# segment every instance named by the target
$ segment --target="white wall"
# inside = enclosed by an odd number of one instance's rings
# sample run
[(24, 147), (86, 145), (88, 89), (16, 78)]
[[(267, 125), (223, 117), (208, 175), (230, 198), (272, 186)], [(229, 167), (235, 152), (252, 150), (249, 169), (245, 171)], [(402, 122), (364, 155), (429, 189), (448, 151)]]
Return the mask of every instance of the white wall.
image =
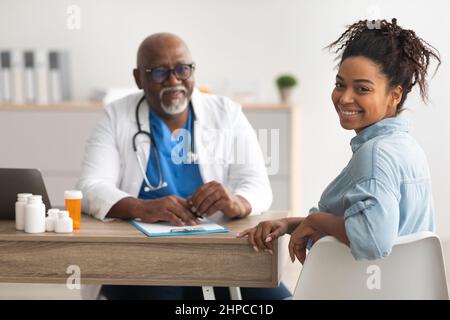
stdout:
[[(444, 0), (417, 1), (405, 0), (378, 1), (356, 0), (335, 1), (255, 0), (227, 0), (219, 1), (197, 0), (185, 1), (115, 0), (44, 0), (38, 1), (0, 0), (0, 46), (4, 48), (65, 48), (71, 52), (74, 96), (78, 99), (86, 99), (94, 88), (134, 86), (131, 71), (135, 62), (135, 50), (142, 39), (153, 32), (166, 31), (177, 33), (189, 44), (198, 65), (197, 84), (208, 86), (216, 92), (231, 94), (240, 88), (260, 90), (260, 101), (276, 101), (277, 93), (273, 84), (274, 77), (281, 72), (290, 71), (300, 78), (301, 86), (296, 96), (303, 110), (302, 143), (302, 192), (303, 214), (316, 203), (328, 182), (338, 174), (351, 155), (349, 140), (354, 134), (341, 129), (332, 106), (330, 97), (335, 75), (333, 56), (321, 49), (341, 35), (346, 24), (369, 17), (378, 10), (380, 17), (397, 18), (400, 25), (414, 29), (417, 33), (440, 50), (444, 64), (430, 84), (431, 104), (427, 107), (415, 96), (411, 95), (405, 104), (415, 110), (410, 115), (416, 121), (414, 135), (426, 151), (432, 172), (438, 232), (444, 238), (450, 238), (450, 206), (446, 200), (450, 181), (450, 128), (447, 124), (450, 114), (446, 99), (450, 75), (448, 64), (450, 53), (450, 41), (446, 35), (450, 29), (448, 15), (450, 8)], [(81, 30), (71, 31), (66, 28), (66, 8), (70, 3), (81, 7)]]

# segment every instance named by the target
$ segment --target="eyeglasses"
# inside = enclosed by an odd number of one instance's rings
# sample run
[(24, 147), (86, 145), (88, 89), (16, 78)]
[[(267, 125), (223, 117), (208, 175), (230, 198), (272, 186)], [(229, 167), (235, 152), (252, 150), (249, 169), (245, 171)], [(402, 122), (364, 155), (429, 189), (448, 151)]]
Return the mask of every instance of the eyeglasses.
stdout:
[(150, 80), (156, 83), (161, 83), (165, 81), (169, 78), (170, 74), (173, 73), (177, 79), (182, 81), (186, 80), (191, 77), (192, 74), (195, 69), (195, 62), (190, 64), (179, 64), (174, 67), (176, 68), (170, 69), (165, 67), (159, 66), (154, 68), (146, 69), (144, 70), (148, 76)]

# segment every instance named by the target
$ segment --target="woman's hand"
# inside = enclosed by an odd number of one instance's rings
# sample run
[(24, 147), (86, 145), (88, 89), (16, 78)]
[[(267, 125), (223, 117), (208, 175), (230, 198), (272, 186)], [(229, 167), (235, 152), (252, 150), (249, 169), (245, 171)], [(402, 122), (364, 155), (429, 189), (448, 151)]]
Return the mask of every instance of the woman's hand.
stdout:
[(291, 261), (294, 262), (296, 256), (301, 264), (305, 264), (304, 263), (306, 256), (306, 252), (308, 240), (311, 240), (313, 244), (323, 236), (324, 234), (315, 228), (312, 222), (312, 215), (307, 216), (299, 226), (292, 232), (288, 247)]
[(240, 238), (248, 235), (248, 241), (253, 247), (255, 251), (264, 250), (273, 253), (272, 241), (287, 233), (289, 228), (289, 221), (286, 219), (279, 219), (277, 220), (272, 220), (260, 222), (257, 226), (247, 229), (238, 234), (237, 237)]

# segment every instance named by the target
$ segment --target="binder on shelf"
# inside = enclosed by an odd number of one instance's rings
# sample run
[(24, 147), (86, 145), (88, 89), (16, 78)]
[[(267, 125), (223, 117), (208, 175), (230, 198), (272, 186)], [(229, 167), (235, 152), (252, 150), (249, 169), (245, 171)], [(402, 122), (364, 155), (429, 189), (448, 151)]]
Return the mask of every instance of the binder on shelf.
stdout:
[(12, 103), (12, 85), (11, 62), (11, 53), (8, 51), (1, 51), (0, 54), (0, 102), (7, 103)]
[(35, 53), (35, 58), (36, 84), (36, 102), (39, 104), (45, 104), (49, 103), (49, 53), (45, 50), (37, 50)]
[(24, 99), (25, 103), (36, 103), (36, 81), (34, 51), (24, 51), (24, 68)]
[(71, 88), (71, 84), (70, 80), (71, 80), (69, 52), (65, 51), (61, 51), (59, 52), (60, 58), (60, 67), (62, 78), (62, 96), (64, 101), (67, 101), (72, 99)]
[(49, 100), (53, 103), (57, 103), (62, 101), (71, 99), (70, 85), (69, 62), (68, 53), (61, 51), (50, 51), (49, 56)]
[(51, 51), (49, 54), (49, 100), (53, 103), (57, 103), (62, 101), (62, 97), (61, 74), (59, 66), (59, 57), (57, 51)]
[(3, 100), (3, 78), (2, 69), (1, 56), (1, 52), (0, 55), (0, 103), (1, 103), (5, 102)]
[(24, 102), (24, 71), (23, 65), (24, 65), (23, 57), (23, 53), (18, 50), (12, 50), (11, 53), (11, 63), (12, 85), (12, 103), (17, 104), (23, 104)]

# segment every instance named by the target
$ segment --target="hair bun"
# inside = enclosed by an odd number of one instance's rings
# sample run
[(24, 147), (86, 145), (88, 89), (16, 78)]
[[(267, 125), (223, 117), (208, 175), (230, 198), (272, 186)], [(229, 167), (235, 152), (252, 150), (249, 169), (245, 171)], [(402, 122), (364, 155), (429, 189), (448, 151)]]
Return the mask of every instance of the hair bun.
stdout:
[(397, 19), (396, 18), (392, 18), (391, 23), (394, 25), (392, 26), (397, 26)]

